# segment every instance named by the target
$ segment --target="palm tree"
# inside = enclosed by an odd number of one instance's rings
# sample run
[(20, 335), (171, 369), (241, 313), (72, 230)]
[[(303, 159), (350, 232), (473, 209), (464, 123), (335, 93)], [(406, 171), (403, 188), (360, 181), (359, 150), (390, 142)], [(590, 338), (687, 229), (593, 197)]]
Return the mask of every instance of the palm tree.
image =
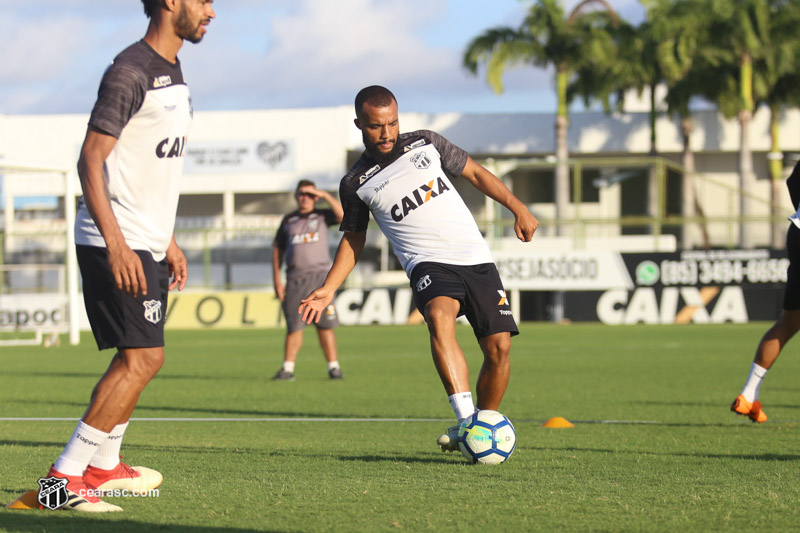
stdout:
[[(472, 74), (477, 74), (479, 65), (485, 63), (487, 80), (496, 93), (503, 92), (502, 78), (506, 68), (521, 65), (531, 65), (542, 68), (553, 65), (556, 72), (557, 105), (555, 126), (556, 148), (555, 196), (556, 218), (560, 220), (566, 217), (569, 200), (569, 172), (567, 136), (569, 99), (567, 89), (570, 78), (581, 65), (589, 59), (584, 55), (592, 36), (597, 36), (596, 31), (587, 34), (580, 30), (594, 26), (593, 21), (585, 19), (597, 13), (586, 12), (593, 5), (600, 5), (612, 20), (616, 22), (616, 14), (606, 0), (583, 0), (566, 16), (558, 0), (540, 0), (531, 6), (525, 19), (518, 28), (502, 27), (490, 29), (472, 40), (464, 53), (463, 64)], [(557, 234), (563, 234), (559, 225)]]
[[(694, 156), (691, 146), (691, 136), (694, 130), (694, 122), (689, 104), (698, 96), (713, 102), (719, 90), (715, 84), (716, 75), (711, 72), (721, 63), (716, 50), (707, 44), (711, 41), (711, 27), (707, 14), (707, 2), (686, 0), (642, 0), (647, 10), (650, 39), (655, 45), (655, 53), (660, 72), (667, 84), (667, 94), (665, 99), (670, 115), (678, 115), (683, 141), (682, 164), (684, 171), (682, 185), (682, 216), (687, 219), (693, 218), (701, 209), (696, 197), (694, 181), (696, 170)], [(680, 245), (685, 249), (692, 248), (698, 241), (693, 224), (684, 223)], [(706, 227), (700, 224), (704, 247), (710, 246)]]

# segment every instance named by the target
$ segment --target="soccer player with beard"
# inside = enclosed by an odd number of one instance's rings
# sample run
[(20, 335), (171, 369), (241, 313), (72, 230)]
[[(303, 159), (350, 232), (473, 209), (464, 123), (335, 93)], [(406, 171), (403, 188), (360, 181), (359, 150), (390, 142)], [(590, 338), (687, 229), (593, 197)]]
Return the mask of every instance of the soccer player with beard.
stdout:
[[(434, 132), (425, 130), (399, 134), (398, 103), (390, 90), (380, 86), (371, 86), (361, 90), (355, 98), (356, 126), (361, 130), (365, 149), (360, 159), (341, 181), (339, 194), (345, 213), (340, 229), (344, 232), (333, 263), (322, 286), (303, 299), (298, 311), (306, 322), (317, 321), (357, 262), (364, 247), (370, 213), (390, 242), (397, 258), (409, 277), (417, 308), (425, 318), (429, 332), (433, 360), (459, 424), (477, 409), (498, 409), (509, 382), (511, 337), (519, 333), (507, 297), (489, 249), (471, 213), (451, 182), (449, 176), (461, 176), (484, 194), (506, 207), (515, 217), (514, 231), (521, 241), (530, 242), (539, 222), (501, 181), (462, 150)], [(456, 319), (463, 314), (468, 318), (485, 358), (476, 383), (477, 403), (471, 395), (467, 362), (456, 338)], [(445, 451), (458, 450), (456, 423), (436, 443)]]
[(185, 144), (192, 118), (190, 97), (177, 55), (184, 41), (200, 42), (211, 19), (215, 17), (211, 0), (142, 0), (149, 24), (144, 38), (121, 52), (104, 73), (77, 164), (83, 191), (76, 218), (75, 227), (78, 260), (83, 280), (85, 304), (98, 349), (117, 349), (107, 370), (93, 389), (88, 407), (64, 449), (48, 473), (49, 483), (66, 483), (66, 502), (60, 501), (58, 507), (82, 512), (105, 512), (122, 510), (97, 498), (97, 491), (120, 490), (143, 493), (160, 485), (162, 474), (149, 468), (128, 466), (120, 461), (120, 446), (130, 417), (145, 386), (156, 374), (164, 362), (164, 324), (168, 290), (185, 287), (188, 264), (173, 235)]

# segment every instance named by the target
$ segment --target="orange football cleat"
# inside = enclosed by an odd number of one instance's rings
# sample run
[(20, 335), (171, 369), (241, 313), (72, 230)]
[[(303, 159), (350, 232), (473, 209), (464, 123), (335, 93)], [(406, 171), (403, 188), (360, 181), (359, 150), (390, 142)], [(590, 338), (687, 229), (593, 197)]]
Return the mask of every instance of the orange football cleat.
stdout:
[(761, 402), (757, 400), (752, 403), (746, 400), (744, 396), (740, 393), (731, 405), (731, 411), (732, 411), (740, 415), (747, 415), (753, 422), (760, 423), (767, 421), (768, 417), (762, 410)]

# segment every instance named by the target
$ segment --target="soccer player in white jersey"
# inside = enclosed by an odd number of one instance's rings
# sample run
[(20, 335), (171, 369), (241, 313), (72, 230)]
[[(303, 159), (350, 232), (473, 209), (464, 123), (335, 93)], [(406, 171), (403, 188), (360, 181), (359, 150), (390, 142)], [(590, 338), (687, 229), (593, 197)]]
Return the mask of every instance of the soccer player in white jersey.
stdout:
[[(158, 471), (142, 467), (131, 467), (120, 461), (120, 445), (130, 417), (142, 391), (164, 362), (164, 326), (168, 290), (185, 287), (187, 272), (186, 258), (173, 237), (185, 143), (192, 116), (191, 102), (177, 55), (184, 41), (200, 42), (214, 13), (211, 0), (142, 0), (149, 24), (144, 38), (119, 54), (104, 74), (79, 157), (78, 170), (83, 192), (76, 219), (76, 241), (87, 313), (99, 349), (117, 349), (107, 370), (95, 386), (88, 407), (68, 443), (46, 476), (52, 483), (67, 479), (65, 509), (89, 512), (121, 511), (120, 507), (97, 498), (97, 491), (122, 490), (142, 493), (157, 487), (163, 478)], [(37, 498), (43, 503), (41, 490)]]
[[(462, 150), (434, 132), (426, 130), (400, 134), (397, 101), (389, 90), (378, 85), (361, 89), (355, 99), (356, 125), (361, 131), (366, 151), (340, 183), (340, 196), (345, 213), (340, 229), (344, 232), (333, 263), (323, 285), (303, 299), (298, 311), (306, 322), (317, 321), (357, 262), (364, 247), (370, 212), (391, 244), (396, 256), (409, 277), (417, 308), (423, 314), (429, 331), (433, 360), (459, 424), (477, 409), (498, 409), (509, 382), (511, 337), (518, 333), (503, 286), (487, 245), (472, 215), (448, 177), (461, 176), (483, 193), (509, 209), (515, 217), (514, 231), (520, 240), (529, 242), (539, 224), (526, 206), (509, 191), (501, 181)], [(468, 318), (484, 356), (484, 361), (477, 379), (475, 402), (470, 389), (469, 371), (464, 355), (456, 339), (456, 319), (463, 314)], [(457, 423), (438, 438), (437, 443), (445, 452), (457, 450)]]
[(779, 317), (775, 322), (763, 335), (757, 347), (753, 362), (743, 388), (731, 405), (731, 410), (738, 415), (746, 415), (752, 422), (759, 423), (766, 422), (768, 418), (759, 399), (760, 388), (768, 372), (779, 356), (783, 348), (800, 329), (800, 162), (794, 168), (786, 183), (789, 190), (791, 200), (796, 213), (789, 217), (790, 223), (787, 231), (786, 246), (789, 262), (781, 312)]

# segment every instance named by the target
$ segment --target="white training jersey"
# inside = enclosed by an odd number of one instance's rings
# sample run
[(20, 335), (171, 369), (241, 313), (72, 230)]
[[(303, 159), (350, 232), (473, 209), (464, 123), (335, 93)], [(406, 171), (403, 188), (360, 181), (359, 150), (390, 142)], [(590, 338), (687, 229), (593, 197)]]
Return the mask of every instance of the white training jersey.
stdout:
[(397, 142), (397, 154), (389, 163), (379, 164), (364, 153), (340, 183), (340, 197), (344, 210), (344, 217), (340, 227), (340, 231), (357, 232), (367, 230), (370, 212), (378, 225), (389, 241), (397, 258), (409, 276), (416, 265), (422, 262), (435, 262), (454, 265), (473, 265), (493, 262), (490, 251), (471, 213), (447, 175), (460, 176), (467, 162), (468, 154), (433, 131), (422, 130), (399, 135)]
[[(180, 179), (183, 169), (185, 144), (192, 118), (191, 100), (179, 63), (171, 64), (142, 40), (132, 45), (118, 55), (105, 73), (98, 92), (98, 98), (89, 121), (90, 127), (117, 138), (117, 142), (104, 164), (104, 173), (112, 209), (127, 243), (132, 249), (150, 251), (156, 261), (162, 260), (172, 238), (179, 196)], [(105, 247), (105, 242), (81, 199), (77, 213), (75, 231), (77, 244)]]

